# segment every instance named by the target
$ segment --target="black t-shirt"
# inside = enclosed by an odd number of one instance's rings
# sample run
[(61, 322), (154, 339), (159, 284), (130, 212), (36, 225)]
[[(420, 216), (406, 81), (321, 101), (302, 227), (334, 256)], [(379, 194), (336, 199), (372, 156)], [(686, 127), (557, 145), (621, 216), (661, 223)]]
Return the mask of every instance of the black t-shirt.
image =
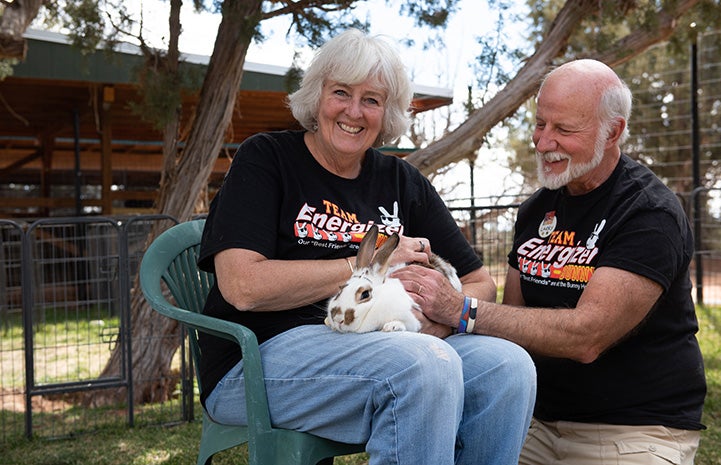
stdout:
[(535, 414), (538, 419), (634, 425), (658, 424), (683, 429), (702, 429), (701, 416), (706, 389), (702, 356), (695, 335), (698, 330), (688, 270), (693, 250), (692, 232), (677, 197), (650, 171), (623, 154), (611, 177), (594, 191), (581, 196), (568, 196), (564, 189), (554, 190), (540, 189), (519, 208), (513, 248), (509, 256), (509, 265), (520, 270), (522, 296), (529, 307), (574, 308), (595, 269), (599, 267), (614, 267), (647, 277), (662, 286), (663, 294), (643, 322), (627, 336), (589, 365), (570, 360), (533, 355), (538, 374), (538, 393)]
[[(228, 248), (241, 248), (255, 251), (270, 259), (292, 260), (307, 259), (333, 259), (355, 256), (364, 233), (373, 224), (377, 224), (382, 234), (397, 232), (410, 236), (428, 237), (435, 252), (454, 264), (460, 277), (482, 266), (433, 186), (417, 169), (397, 157), (384, 155), (373, 149), (367, 150), (360, 175), (354, 179), (341, 178), (325, 170), (313, 157), (304, 143), (302, 130), (258, 134), (245, 140), (237, 151), (223, 185), (212, 202), (203, 235), (199, 264), (202, 269), (213, 272), (213, 255)], [(305, 324), (322, 324), (325, 317), (325, 301), (297, 308), (290, 300), (287, 310), (270, 312), (239, 311), (224, 300), (216, 285), (210, 291), (203, 313), (245, 325), (255, 333), (260, 343), (286, 330)], [(226, 372), (242, 358), (239, 349), (234, 343), (202, 333), (200, 340), (202, 355), (200, 367), (204, 394), (209, 393)], [(243, 270), (238, 270), (238, 279), (242, 279)]]

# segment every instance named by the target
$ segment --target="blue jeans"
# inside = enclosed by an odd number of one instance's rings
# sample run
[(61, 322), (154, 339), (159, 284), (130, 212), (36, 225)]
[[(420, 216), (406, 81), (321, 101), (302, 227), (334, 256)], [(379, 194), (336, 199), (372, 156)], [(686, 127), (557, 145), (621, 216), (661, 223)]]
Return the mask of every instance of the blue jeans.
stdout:
[[(518, 346), (506, 340), (478, 335), (455, 335), (443, 340), (432, 336), (408, 332), (337, 333), (322, 325), (308, 325), (287, 331), (263, 343), (260, 348), (269, 401), (271, 422), (274, 426), (308, 432), (345, 443), (365, 443), (371, 465), (413, 464), (444, 465), (448, 464), (489, 465), (516, 464), (530, 423), (535, 397), (535, 368), (528, 354)], [(207, 398), (206, 407), (210, 416), (220, 423), (246, 425), (243, 380), (243, 361), (229, 371)]]

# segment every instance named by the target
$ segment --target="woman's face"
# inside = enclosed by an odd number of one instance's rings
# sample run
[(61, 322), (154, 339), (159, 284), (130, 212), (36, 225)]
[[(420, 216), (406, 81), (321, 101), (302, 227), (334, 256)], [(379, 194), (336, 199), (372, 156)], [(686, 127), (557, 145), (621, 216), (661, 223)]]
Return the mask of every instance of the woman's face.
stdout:
[(318, 141), (329, 154), (327, 155), (362, 156), (367, 149), (373, 145), (380, 133), (385, 110), (386, 92), (375, 82), (367, 80), (357, 85), (349, 85), (334, 81), (325, 81), (322, 90), (317, 121), (318, 125), (317, 135), (320, 136)]

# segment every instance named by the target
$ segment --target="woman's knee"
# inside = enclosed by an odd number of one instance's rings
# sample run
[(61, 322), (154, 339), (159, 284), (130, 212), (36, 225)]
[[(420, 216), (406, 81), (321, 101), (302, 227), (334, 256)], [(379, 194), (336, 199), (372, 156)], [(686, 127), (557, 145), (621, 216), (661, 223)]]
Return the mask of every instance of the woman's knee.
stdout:
[(430, 336), (425, 336), (414, 338), (407, 344), (402, 344), (391, 358), (398, 357), (401, 365), (405, 367), (394, 374), (393, 378), (415, 380), (414, 384), (427, 395), (436, 396), (453, 397), (452, 391), (456, 392), (456, 397), (460, 402), (463, 397), (463, 365), (459, 354), (443, 340)]
[(512, 342), (503, 339), (485, 336), (467, 335), (459, 335), (449, 341), (462, 357), (466, 381), (476, 377), (497, 380), (500, 384), (519, 389), (526, 389), (535, 393), (536, 381), (536, 374), (535, 365), (531, 357), (523, 348)]

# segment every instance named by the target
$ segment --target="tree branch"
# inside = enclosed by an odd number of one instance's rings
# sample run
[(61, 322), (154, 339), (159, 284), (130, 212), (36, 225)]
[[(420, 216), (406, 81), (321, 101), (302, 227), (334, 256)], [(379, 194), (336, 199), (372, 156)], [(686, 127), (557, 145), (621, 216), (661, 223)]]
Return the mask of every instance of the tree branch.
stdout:
[(657, 28), (651, 29), (644, 29), (638, 30), (622, 38), (612, 45), (609, 49), (592, 54), (589, 57), (603, 62), (612, 67), (625, 63), (634, 57), (642, 53), (652, 46), (668, 39), (679, 25), (678, 20), (687, 12), (697, 4), (700, 0), (686, 0), (677, 3), (672, 1), (672, 10), (660, 10), (657, 16), (658, 22)]
[[(518, 108), (536, 92), (542, 79), (552, 68), (554, 59), (563, 54), (571, 34), (584, 18), (597, 12), (599, 4), (594, 0), (584, 0), (580, 1), (568, 0), (553, 22), (547, 34), (537, 50), (516, 75), (504, 88), (455, 130), (432, 144), (409, 155), (406, 160), (420, 169), (423, 174), (428, 175), (449, 164), (461, 161), (480, 148), (488, 132), (499, 123), (514, 114)], [(612, 66), (621, 64), (640, 54), (651, 46), (668, 38), (678, 25), (678, 20), (681, 16), (698, 3), (698, 0), (686, 0), (677, 3), (673, 2), (670, 10), (660, 10), (657, 16), (659, 25), (652, 29), (637, 30), (622, 38), (607, 50), (588, 56)]]
[(286, 1), (282, 2), (285, 6), (266, 12), (262, 14), (262, 20), (263, 20), (287, 14), (305, 14), (305, 10), (312, 9), (317, 9), (326, 13), (340, 11), (349, 9), (356, 0), (343, 0), (335, 3), (330, 6), (327, 1), (319, 0), (300, 0), (296, 1)]
[(568, 0), (552, 23), (546, 36), (537, 50), (509, 83), (483, 106), (474, 112), (468, 119), (452, 132), (425, 148), (417, 151), (408, 156), (406, 160), (420, 169), (426, 175), (434, 172), (443, 166), (465, 159), (481, 146), (486, 135), (497, 123), (510, 116), (536, 91), (541, 79), (550, 67), (554, 58), (562, 53), (572, 32), (583, 18), (598, 10), (598, 0)]

